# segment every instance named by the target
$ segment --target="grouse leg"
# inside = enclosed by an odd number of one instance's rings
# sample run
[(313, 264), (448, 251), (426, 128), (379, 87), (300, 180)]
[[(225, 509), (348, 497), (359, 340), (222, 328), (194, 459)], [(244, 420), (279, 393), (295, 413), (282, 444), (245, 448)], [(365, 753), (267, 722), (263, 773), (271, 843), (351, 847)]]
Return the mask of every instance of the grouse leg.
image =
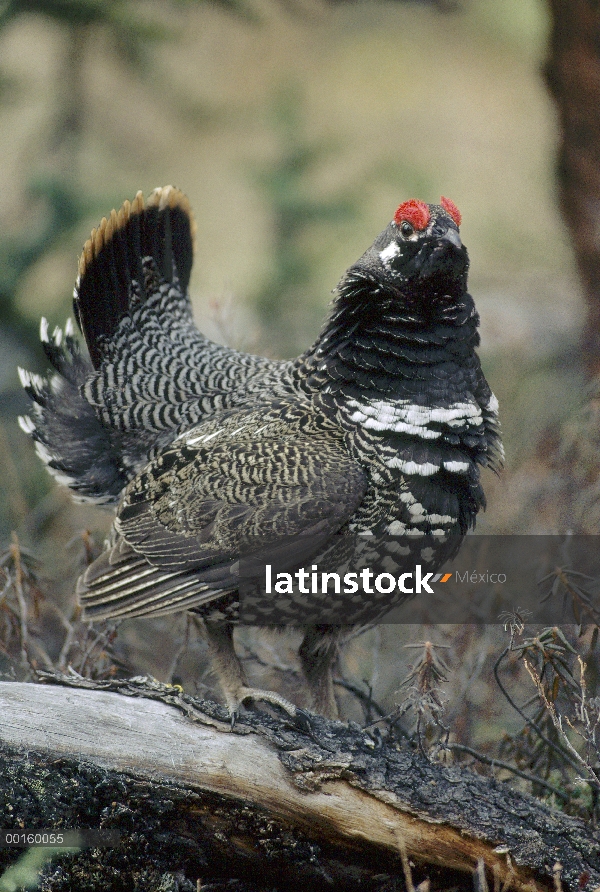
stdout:
[(234, 648), (232, 624), (227, 622), (212, 622), (205, 620), (204, 624), (211, 660), (211, 665), (217, 675), (233, 724), (239, 714), (239, 708), (246, 700), (261, 701), (280, 707), (303, 726), (307, 719), (306, 714), (287, 699), (275, 692), (250, 687), (239, 659)]
[(342, 630), (342, 626), (332, 625), (320, 625), (310, 627), (307, 631), (299, 650), (300, 661), (312, 695), (314, 709), (318, 713), (328, 718), (335, 719), (339, 717), (338, 709), (334, 694), (332, 671), (338, 655), (338, 645)]

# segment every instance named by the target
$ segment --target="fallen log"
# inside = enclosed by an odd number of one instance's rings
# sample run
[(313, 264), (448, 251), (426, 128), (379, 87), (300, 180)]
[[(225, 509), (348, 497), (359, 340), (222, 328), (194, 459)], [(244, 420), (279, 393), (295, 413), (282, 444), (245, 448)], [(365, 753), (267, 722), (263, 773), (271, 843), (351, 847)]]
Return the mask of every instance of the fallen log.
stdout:
[[(384, 743), (358, 727), (315, 717), (310, 733), (260, 712), (249, 713), (232, 729), (220, 705), (192, 699), (175, 688), (142, 679), (97, 684), (83, 679), (70, 682), (77, 687), (0, 682), (0, 807), (3, 828), (104, 828), (122, 833), (121, 846), (60, 855), (57, 862), (43, 869), (42, 889), (121, 888), (110, 880), (119, 877), (123, 888), (236, 889), (294, 889), (309, 882), (314, 889), (391, 889), (428, 880), (433, 888), (473, 888), (473, 882), (532, 892), (558, 888), (590, 892), (600, 885), (600, 835), (590, 827), (496, 781), (460, 768), (435, 765), (413, 750)], [(15, 849), (0, 850), (0, 867), (14, 861)]]

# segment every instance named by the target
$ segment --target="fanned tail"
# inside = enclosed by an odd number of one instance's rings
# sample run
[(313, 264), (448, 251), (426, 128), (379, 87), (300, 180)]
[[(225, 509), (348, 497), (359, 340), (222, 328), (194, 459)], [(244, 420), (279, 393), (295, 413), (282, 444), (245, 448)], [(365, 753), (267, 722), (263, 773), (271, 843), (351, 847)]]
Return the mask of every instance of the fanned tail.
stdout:
[(109, 455), (112, 450), (110, 431), (100, 425), (93, 409), (82, 395), (81, 388), (92, 370), (89, 360), (81, 355), (78, 342), (73, 336), (72, 322), (68, 319), (64, 332), (58, 327), (49, 335), (47, 320), (41, 319), (41, 342), (54, 371), (45, 378), (19, 368), (19, 376), (24, 389), (33, 401), (32, 415), (19, 417), (19, 425), (35, 442), (37, 452), (57, 481), (72, 488), (81, 499), (91, 499), (101, 503), (112, 501), (125, 485), (128, 480), (116, 463), (107, 461), (98, 463), (98, 455)]
[(104, 353), (104, 345), (113, 338), (120, 323), (131, 311), (132, 283), (137, 283), (137, 297), (148, 298), (153, 282), (146, 288), (147, 271), (143, 259), (151, 257), (156, 278), (166, 283), (178, 282), (180, 298), (190, 313), (187, 291), (193, 259), (193, 245), (195, 225), (187, 197), (179, 190), (171, 186), (154, 189), (145, 206), (142, 191), (138, 192), (132, 203), (126, 200), (118, 212), (113, 210), (108, 218), (104, 218), (86, 242), (79, 263), (79, 272), (74, 293), (74, 313), (86, 341), (94, 368), (100, 367)]
[[(117, 401), (111, 414), (103, 410), (112, 397), (111, 388), (101, 386), (109, 382), (118, 392), (128, 379), (118, 380), (119, 370), (111, 368), (115, 351), (136, 367), (135, 344), (129, 350), (124, 337), (117, 338), (120, 330), (129, 328), (132, 311), (157, 304), (164, 299), (169, 306), (162, 322), (167, 338), (170, 326), (184, 324), (189, 338), (204, 340), (193, 324), (187, 288), (192, 264), (195, 226), (187, 198), (178, 190), (170, 186), (155, 189), (145, 206), (141, 191), (93, 230), (82, 251), (74, 294), (74, 313), (86, 342), (91, 359), (83, 356), (69, 320), (64, 331), (57, 327), (50, 335), (46, 319), (41, 322), (41, 343), (53, 370), (45, 378), (19, 368), (20, 381), (33, 402), (32, 413), (19, 419), (20, 426), (36, 442), (36, 450), (57, 481), (68, 486), (83, 500), (114, 503), (139, 466), (145, 462), (160, 438), (150, 424), (132, 431), (118, 421), (121, 408)], [(99, 400), (89, 399), (94, 387)], [(175, 428), (181, 419), (173, 418)]]
[(46, 379), (22, 370), (20, 380), (35, 404), (32, 415), (20, 420), (22, 428), (36, 441), (38, 452), (54, 476), (84, 499), (116, 503), (124, 487), (151, 458), (185, 430), (248, 399), (252, 380), (272, 373), (276, 363), (215, 344), (199, 332), (194, 323), (188, 292), (195, 226), (187, 198), (171, 185), (154, 190), (145, 205), (142, 193), (103, 220), (84, 245), (74, 295), (74, 312), (88, 348), (91, 362), (83, 358), (70, 328), (49, 335), (47, 323), (42, 324), (42, 344), (54, 370)]

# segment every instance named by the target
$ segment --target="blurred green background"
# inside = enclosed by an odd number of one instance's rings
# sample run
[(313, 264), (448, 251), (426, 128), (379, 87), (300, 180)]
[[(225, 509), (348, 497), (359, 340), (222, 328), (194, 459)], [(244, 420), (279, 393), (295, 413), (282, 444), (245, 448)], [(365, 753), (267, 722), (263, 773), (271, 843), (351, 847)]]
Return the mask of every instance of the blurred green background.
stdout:
[(199, 225), (191, 287), (199, 326), (211, 336), (252, 351), (287, 357), (304, 349), (316, 335), (336, 281), (388, 222), (397, 204), (413, 195), (432, 202), (447, 194), (463, 211), (463, 237), (472, 257), (470, 284), (482, 318), (482, 357), (491, 383), (501, 399), (509, 472), (501, 484), (491, 480), (490, 508), (481, 529), (516, 531), (537, 526), (525, 505), (534, 480), (528, 460), (541, 432), (563, 415), (581, 381), (571, 349), (577, 340), (582, 308), (567, 235), (556, 208), (553, 168), (556, 136), (553, 109), (539, 73), (548, 33), (547, 8), (541, 0), (465, 0), (459, 4), (274, 2), (231, 0), (218, 4), (180, 0), (30, 0), (5, 4), (0, 19), (0, 322), (0, 385), (2, 396), (0, 531), (4, 539), (13, 528), (27, 537), (27, 516), (51, 490), (26, 437), (16, 430), (15, 415), (24, 408), (15, 365), (44, 370), (36, 333), (40, 315), (61, 326), (69, 312), (78, 254), (90, 230), (104, 214), (138, 191), (173, 182), (188, 193)]
[[(538, 498), (548, 476), (539, 448), (585, 394), (578, 344), (584, 309), (566, 229), (558, 213), (554, 173), (557, 133), (554, 109), (540, 74), (548, 37), (548, 6), (541, 0), (327, 3), (316, 0), (205, 0), (6, 0), (0, 8), (0, 538), (8, 544), (12, 530), (31, 555), (39, 591), (72, 617), (74, 579), (87, 557), (98, 550), (111, 521), (110, 513), (71, 503), (68, 493), (50, 481), (15, 418), (28, 407), (18, 384), (16, 364), (41, 372), (46, 368), (37, 337), (40, 315), (61, 326), (68, 315), (79, 253), (92, 225), (136, 192), (172, 182), (188, 194), (199, 226), (191, 288), (199, 328), (214, 338), (253, 352), (289, 357), (305, 349), (317, 333), (337, 281), (391, 219), (397, 204), (413, 196), (435, 203), (443, 193), (463, 212), (462, 234), (471, 256), (470, 287), (481, 315), (482, 365), (500, 400), (508, 467), (500, 478), (485, 474), (488, 509), (477, 530), (492, 532), (554, 531), (557, 517)], [(458, 658), (450, 710), (467, 741), (476, 730), (483, 745), (500, 737), (507, 719), (493, 713), (488, 668), (503, 631), (440, 629), (438, 639), (453, 643)], [(128, 669), (152, 672), (160, 678), (197, 679), (204, 645), (194, 637), (184, 653), (185, 617), (141, 622), (119, 638)], [(390, 703), (412, 656), (399, 647), (422, 636), (420, 630), (380, 628), (346, 651), (346, 676), (370, 681), (378, 698)], [(68, 663), (62, 618), (45, 614), (45, 651), (50, 663)], [(286, 667), (295, 655), (261, 643), (258, 664)]]

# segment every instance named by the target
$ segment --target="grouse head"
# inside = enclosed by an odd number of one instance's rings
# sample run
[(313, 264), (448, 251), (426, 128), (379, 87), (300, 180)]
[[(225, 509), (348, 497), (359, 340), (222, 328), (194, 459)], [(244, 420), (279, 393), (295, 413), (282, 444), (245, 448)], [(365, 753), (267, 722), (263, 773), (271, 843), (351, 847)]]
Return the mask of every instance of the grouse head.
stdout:
[(416, 321), (451, 321), (452, 316), (464, 306), (469, 261), (467, 251), (462, 243), (459, 232), (461, 216), (455, 204), (443, 196), (439, 205), (412, 199), (404, 202), (398, 207), (390, 224), (375, 240), (372, 246), (347, 272), (338, 289), (341, 297), (356, 306), (356, 300), (364, 306), (365, 297), (378, 298), (386, 304), (391, 301), (397, 311), (405, 310), (407, 322), (411, 316)]

